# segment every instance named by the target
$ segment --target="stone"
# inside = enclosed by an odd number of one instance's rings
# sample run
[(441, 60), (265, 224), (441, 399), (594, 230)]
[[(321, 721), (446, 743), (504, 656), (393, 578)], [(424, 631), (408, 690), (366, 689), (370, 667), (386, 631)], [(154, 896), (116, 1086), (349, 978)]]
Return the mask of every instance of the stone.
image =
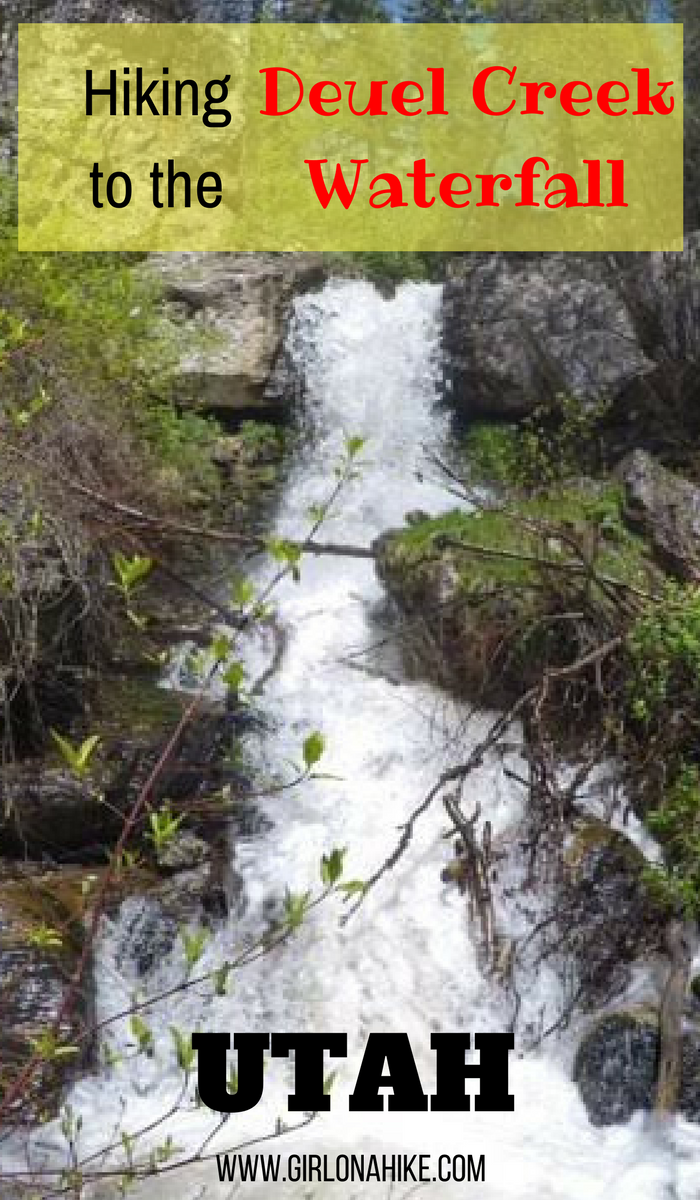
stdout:
[(457, 409), (467, 418), (521, 418), (558, 393), (586, 396), (615, 393), (629, 380), (652, 368), (637, 340), (629, 313), (599, 259), (567, 254), (494, 254), (471, 255), (457, 262), (444, 291), (444, 340), (448, 358), (448, 377)]
[(175, 394), (179, 402), (221, 414), (273, 415), (284, 410), (283, 388), (274, 388), (273, 376), (280, 361), (288, 305), (296, 291), (321, 284), (325, 274), (322, 255), (312, 253), (187, 253), (150, 254), (147, 267), (162, 278), (168, 303), (166, 317), (174, 325), (189, 325), (196, 346), (182, 359)]
[[(573, 1077), (578, 1086), (592, 1124), (602, 1126), (625, 1122), (638, 1110), (650, 1111), (654, 1107), (657, 1063), (659, 1050), (658, 1015), (653, 1008), (638, 1007), (620, 1010), (605, 1015), (596, 1021), (584, 1036), (576, 1055), (573, 1070)], [(694, 1027), (683, 1035), (681, 1087), (679, 1109), (683, 1116), (694, 1122), (700, 1122), (700, 1030)]]
[(575, 964), (582, 1005), (589, 1009), (607, 1004), (622, 993), (629, 982), (632, 965), (663, 949), (668, 914), (654, 899), (645, 882), (644, 871), (647, 864), (642, 851), (623, 833), (592, 817), (578, 817), (564, 852), (562, 880), (557, 905), (564, 920), (558, 923), (567, 934), (566, 953)]
[(651, 544), (661, 564), (684, 581), (695, 582), (700, 578), (700, 488), (666, 468), (645, 451), (637, 448), (620, 464), (619, 473), (626, 486), (626, 503), (625, 516), (629, 523), (639, 529)]
[[(0, 863), (0, 998), (3, 1016), (0, 1032), (0, 1097), (33, 1055), (33, 1042), (51, 1030), (66, 1000), (83, 948), (85, 891), (95, 880), (84, 871), (50, 872), (20, 869)], [(83, 1036), (94, 1020), (94, 988), (92, 964), (89, 959), (71, 1009), (58, 1025), (58, 1041), (68, 1052), (43, 1062), (24, 1094), (24, 1099), (12, 1108), (15, 1120), (28, 1124), (55, 1115), (67, 1086), (92, 1063), (93, 1038)], [(52, 940), (30, 940), (41, 929), (52, 932)]]

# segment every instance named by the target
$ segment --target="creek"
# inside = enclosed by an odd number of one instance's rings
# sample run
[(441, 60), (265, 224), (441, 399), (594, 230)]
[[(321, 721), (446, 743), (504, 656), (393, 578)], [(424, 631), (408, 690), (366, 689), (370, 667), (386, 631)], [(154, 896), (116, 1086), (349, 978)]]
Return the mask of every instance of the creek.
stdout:
[[(151, 1013), (155, 1055), (132, 1057), (106, 1075), (88, 1077), (72, 1088), (71, 1104), (84, 1115), (83, 1150), (98, 1146), (118, 1121), (135, 1130), (165, 1115), (180, 1086), (169, 1027), (189, 1031), (342, 1031), (348, 1034), (348, 1060), (339, 1060), (331, 1113), (259, 1149), (279, 1154), (413, 1153), (485, 1156), (486, 1181), (469, 1184), (474, 1200), (696, 1200), (700, 1192), (700, 1156), (697, 1129), (678, 1121), (660, 1134), (640, 1113), (623, 1127), (592, 1128), (570, 1074), (578, 1027), (511, 1056), (510, 1091), (515, 1095), (515, 1112), (350, 1113), (347, 1100), (369, 1031), (408, 1032), (425, 1089), (435, 1091), (432, 1031), (504, 1031), (512, 1014), (498, 985), (481, 972), (463, 897), (440, 881), (449, 854), (444, 813), (436, 808), (419, 821), (408, 851), (344, 924), (348, 906), (332, 900), (312, 912), (292, 940), (234, 975), (229, 995), (213, 998), (210, 988), (185, 991)], [(263, 801), (269, 829), (237, 842), (235, 863), (245, 882), (246, 910), (218, 929), (205, 951), (204, 968), (231, 956), (239, 939), (260, 929), (287, 887), (298, 893), (317, 884), (321, 854), (347, 846), (346, 878), (367, 878), (395, 848), (400, 828), (445, 767), (465, 756), (487, 726), (488, 713), (465, 722), (465, 710), (428, 683), (406, 679), (387, 620), (384, 595), (369, 560), (329, 557), (303, 560), (299, 582), (288, 579), (275, 590), (275, 607), (287, 634), (285, 653), (260, 698), (266, 726), (249, 736), (247, 753), (274, 774), (285, 760), (299, 761), (303, 739), (314, 729), (322, 730), (328, 747), (319, 768), (326, 776)], [(440, 287), (407, 282), (386, 299), (367, 281), (331, 281), (320, 291), (297, 298), (287, 348), (303, 381), (303, 433), (280, 500), (274, 534), (288, 538), (304, 537), (311, 507), (325, 503), (337, 482), (334, 473), (347, 436), (366, 437), (357, 479), (343, 490), (323, 532), (329, 540), (364, 545), (415, 509), (436, 513), (455, 505), (430, 462), (449, 444), (448, 420), (440, 401)], [(294, 1065), (280, 1058), (270, 1064), (262, 1101), (254, 1110), (230, 1117), (212, 1148), (223, 1149), (271, 1132), (278, 1117), (294, 1122), (286, 1107)], [(518, 826), (524, 795), (496, 759), (487, 761), (470, 782), (469, 800), (480, 800), (496, 838)], [(97, 963), (99, 1016), (104, 1018), (128, 1005), (135, 978), (124, 964), (124, 929), (117, 921), (101, 938)], [(407, 1197), (416, 1185), (290, 1183), (245, 1185), (241, 1195), (293, 1200)], [(199, 1200), (238, 1194), (217, 1181), (215, 1163), (154, 1179), (131, 1194), (151, 1200)], [(212, 1126), (213, 1113), (195, 1108), (165, 1121), (153, 1141), (170, 1133), (178, 1147), (195, 1146)], [(525, 1008), (533, 1014), (557, 1011), (559, 980), (543, 968), (532, 980)], [(182, 952), (175, 950), (147, 978), (150, 992), (166, 988), (182, 976)], [(426, 1198), (463, 1195), (466, 1184), (428, 1183), (419, 1189)], [(246, 652), (253, 677), (264, 667), (270, 648), (252, 641)], [(125, 1021), (110, 1034), (115, 1051), (133, 1041)], [(271, 568), (259, 565), (256, 585), (263, 588)], [(117, 1196), (112, 1184), (99, 1197)]]

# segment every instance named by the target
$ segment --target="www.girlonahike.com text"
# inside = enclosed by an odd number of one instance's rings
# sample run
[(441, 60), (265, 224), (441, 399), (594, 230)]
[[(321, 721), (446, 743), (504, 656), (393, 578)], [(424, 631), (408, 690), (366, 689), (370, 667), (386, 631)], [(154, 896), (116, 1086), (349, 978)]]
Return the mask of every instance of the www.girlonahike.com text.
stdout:
[(434, 1156), (428, 1153), (380, 1155), (374, 1154), (340, 1154), (336, 1155), (300, 1154), (283, 1155), (231, 1153), (216, 1155), (219, 1182), (280, 1182), (322, 1182), (326, 1183), (365, 1182), (486, 1182), (485, 1155), (459, 1154)]

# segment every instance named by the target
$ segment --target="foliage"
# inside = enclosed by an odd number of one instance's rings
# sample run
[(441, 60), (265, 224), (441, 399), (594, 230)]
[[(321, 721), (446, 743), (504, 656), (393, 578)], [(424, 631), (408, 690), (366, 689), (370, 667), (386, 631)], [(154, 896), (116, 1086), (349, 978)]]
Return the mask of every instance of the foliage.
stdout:
[(512, 486), (528, 491), (538, 491), (560, 485), (596, 470), (600, 463), (600, 429), (609, 406), (604, 400), (596, 401), (559, 393), (552, 401), (541, 405), (517, 426), (480, 423), (472, 427), (466, 437), (464, 454), (471, 477), (485, 483)]
[(93, 734), (84, 739), (80, 745), (75, 746), (66, 738), (61, 735), (55, 730), (51, 730), (51, 736), (64, 762), (68, 767), (78, 778), (83, 779), (89, 774), (93, 756), (100, 744), (101, 739), (99, 735)]
[(280, 427), (265, 421), (249, 420), (244, 420), (237, 431), (237, 435), (246, 450), (255, 458), (272, 457), (277, 457), (283, 448), (285, 437), (285, 431)]
[(214, 475), (205, 473), (206, 453), (218, 431), (216, 424), (190, 413), (181, 414), (164, 399), (181, 351), (160, 314), (161, 287), (157, 279), (134, 262), (137, 256), (118, 253), (45, 253), (21, 254), (17, 251), (13, 183), (0, 173), (0, 358), (6, 414), (13, 420), (11, 427), (0, 432), (22, 436), (23, 449), (60, 450), (80, 479), (91, 469), (120, 482), (125, 494), (133, 494), (140, 478), (144, 491), (157, 490), (158, 471), (166, 466), (179, 471), (185, 485), (213, 484)]
[(463, 456), (469, 477), (476, 482), (491, 485), (505, 486), (519, 483), (520, 474), (520, 463), (517, 427), (511, 425), (479, 422), (471, 426), (464, 440)]
[(331, 271), (341, 275), (359, 275), (373, 282), (395, 284), (408, 280), (438, 280), (443, 277), (445, 256), (437, 252), (356, 251), (358, 252), (337, 252), (327, 256)]
[(647, 813), (646, 822), (665, 849), (665, 865), (650, 867), (646, 873), (646, 879), (660, 902), (682, 912), (687, 919), (700, 918), (700, 771), (697, 765), (685, 763), (665, 791), (661, 804)]
[(686, 724), (700, 717), (700, 594), (695, 586), (669, 583), (661, 600), (645, 609), (630, 631), (628, 644), (633, 670), (630, 686), (630, 709), (634, 718), (646, 724), (666, 720), (669, 709), (683, 714)]
[(200, 492), (204, 499), (213, 500), (218, 496), (220, 480), (211, 456), (215, 443), (221, 432), (219, 424), (213, 416), (200, 414), (186, 409), (180, 410), (167, 401), (150, 399), (139, 412), (134, 414), (135, 428), (152, 454), (158, 473), (157, 477), (160, 484), (170, 495), (181, 489), (183, 482), (190, 490), (189, 494), (195, 499)]
[(641, 775), (638, 784), (647, 823), (664, 848), (665, 864), (650, 873), (650, 879), (660, 897), (680, 908), (690, 917), (700, 916), (700, 752), (700, 596), (695, 586), (669, 584), (660, 600), (647, 606), (632, 626), (627, 642), (631, 667), (627, 693), (628, 756)]
[[(466, 592), (507, 584), (526, 587), (540, 583), (543, 566), (570, 563), (576, 559), (576, 547), (586, 543), (598, 569), (618, 576), (622, 582), (644, 583), (647, 565), (644, 542), (626, 527), (622, 518), (622, 492), (618, 486), (555, 488), (519, 502), (516, 511), (501, 507), (480, 508), (470, 512), (455, 510), (439, 517), (415, 522), (403, 530), (396, 546), (408, 566), (437, 554), (448, 544), (454, 552), (462, 586)], [(496, 551), (493, 556), (470, 553), (472, 547)]]

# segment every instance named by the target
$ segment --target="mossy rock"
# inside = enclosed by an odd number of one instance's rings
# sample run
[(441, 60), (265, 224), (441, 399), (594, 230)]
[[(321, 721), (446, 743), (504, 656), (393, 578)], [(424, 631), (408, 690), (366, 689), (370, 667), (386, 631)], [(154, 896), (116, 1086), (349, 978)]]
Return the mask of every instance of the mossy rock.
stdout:
[(92, 699), (90, 714), (91, 730), (98, 732), (104, 744), (124, 739), (133, 740), (149, 740), (161, 737), (163, 733), (173, 729), (182, 716), (191, 697), (172, 689), (160, 686), (154, 675), (131, 672), (133, 673), (103, 675)]
[(603, 856), (609, 861), (614, 859), (620, 869), (634, 879), (639, 879), (648, 864), (641, 850), (622, 832), (612, 828), (603, 821), (592, 817), (587, 817), (579, 821), (564, 855), (564, 860), (573, 881), (586, 878), (590, 872), (593, 863)]
[[(494, 706), (507, 705), (540, 679), (544, 669), (567, 665), (578, 656), (579, 646), (571, 624), (557, 617), (591, 603), (591, 582), (571, 547), (570, 539), (595, 554), (596, 572), (636, 587), (648, 585), (650, 570), (643, 541), (626, 529), (621, 516), (622, 489), (584, 484), (512, 503), (518, 514), (501, 509), (472, 511), (454, 510), (436, 518), (412, 521), (403, 528), (385, 533), (375, 544), (378, 575), (401, 613), (409, 618), (408, 654), (416, 667), (461, 694)], [(602, 613), (611, 602), (603, 588), (595, 588), (594, 601)]]

